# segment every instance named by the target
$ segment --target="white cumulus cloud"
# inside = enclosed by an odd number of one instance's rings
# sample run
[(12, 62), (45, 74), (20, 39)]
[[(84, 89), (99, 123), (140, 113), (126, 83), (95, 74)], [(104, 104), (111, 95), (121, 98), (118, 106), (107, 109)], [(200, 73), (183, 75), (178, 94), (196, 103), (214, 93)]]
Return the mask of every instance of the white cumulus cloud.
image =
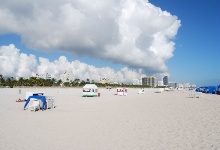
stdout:
[(7, 46), (1, 46), (0, 49), (0, 74), (10, 77), (24, 77), (26, 78), (31, 76), (32, 74), (33, 68), (35, 68), (37, 64), (37, 63), (36, 59), (34, 55), (29, 55), (22, 53), (20, 53), (20, 50), (16, 48), (12, 43), (11, 45)]
[[(107, 60), (124, 65), (130, 68), (142, 69), (146, 72), (163, 73), (168, 71), (166, 63), (173, 55), (175, 47), (174, 39), (180, 26), (180, 20), (175, 16), (166, 11), (164, 11), (145, 0), (107, 0), (103, 1), (99, 0), (50, 0), (44, 1), (34, 0), (30, 1), (22, 0), (17, 1), (13, 0), (8, 1), (4, 0), (0, 0), (0, 34), (14, 33), (20, 35), (23, 42), (30, 48), (37, 50), (51, 51), (56, 50), (65, 51), (74, 54)], [(40, 59), (41, 63), (50, 63), (45, 59)], [(21, 70), (21, 72), (30, 72), (27, 70)], [(39, 71), (44, 68), (38, 67)], [(50, 69), (53, 69), (51, 65)]]
[(132, 83), (132, 79), (139, 78), (144, 75), (142, 71), (137, 71), (129, 69), (125, 67), (118, 71), (108, 67), (98, 68), (94, 66), (81, 62), (77, 60), (73, 61), (68, 61), (65, 56), (60, 56), (58, 59), (51, 62), (46, 58), (40, 57), (37, 61), (37, 58), (33, 55), (29, 55), (19, 52), (21, 51), (12, 44), (8, 46), (0, 46), (0, 66), (1, 74), (5, 77), (12, 77), (17, 78), (21, 77), (28, 78), (37, 74), (44, 75), (48, 72), (52, 78), (59, 80), (62, 74), (66, 71), (72, 70), (73, 75), (74, 79), (86, 80), (87, 79), (93, 80), (97, 82), (103, 77), (110, 79), (111, 82), (128, 83)]

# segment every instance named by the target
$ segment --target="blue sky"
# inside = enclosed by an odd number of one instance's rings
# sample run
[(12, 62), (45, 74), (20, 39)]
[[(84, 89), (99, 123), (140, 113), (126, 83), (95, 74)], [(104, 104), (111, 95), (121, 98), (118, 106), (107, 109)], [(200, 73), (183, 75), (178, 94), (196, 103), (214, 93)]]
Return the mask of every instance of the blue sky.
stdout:
[[(167, 65), (169, 74), (169, 81), (184, 83), (188, 82), (197, 84), (198, 86), (207, 85), (220, 85), (220, 67), (217, 66), (220, 64), (220, 41), (219, 43), (220, 35), (220, 16), (219, 18), (220, 10), (220, 1), (216, 0), (193, 0), (189, 2), (184, 0), (149, 0), (149, 2), (165, 11), (170, 12), (172, 16), (177, 16), (181, 23), (176, 36), (169, 39), (175, 43), (175, 49), (173, 53), (173, 57), (167, 57), (165, 61)], [(84, 63), (92, 65), (98, 68), (103, 67), (108, 67), (112, 68), (116, 71), (120, 71), (121, 68), (126, 67), (133, 69), (141, 67), (139, 64), (132, 65), (130, 61), (111, 58), (107, 58), (103, 55), (99, 57), (88, 55), (80, 52), (72, 53), (68, 50), (57, 50), (53, 48), (46, 50), (42, 47), (30, 46), (30, 42), (22, 31), (13, 32), (13, 28), (8, 31), (2, 33), (0, 29), (0, 46), (12, 44), (22, 53), (35, 55), (37, 58), (41, 57), (48, 58), (51, 62), (58, 59), (62, 55), (66, 57), (70, 61), (78, 60)], [(145, 73), (151, 72), (153, 67), (149, 66), (142, 66), (147, 68)], [(157, 70), (160, 72), (167, 69), (162, 68)], [(7, 30), (3, 27), (2, 31)], [(4, 5), (6, 6), (11, 7), (11, 5)], [(125, 7), (130, 4), (128, 4), (123, 7)]]
[(167, 10), (172, 14), (177, 16), (181, 21), (181, 26), (176, 37), (175, 41), (176, 45), (176, 49), (174, 53), (174, 57), (169, 60), (168, 63), (169, 69), (171, 73), (171, 77), (174, 81), (183, 82), (192, 82), (198, 85), (216, 85), (220, 84), (220, 66), (219, 68), (220, 61), (219, 57), (220, 57), (220, 18), (219, 16), (220, 12), (220, 0), (194, 0), (190, 1), (180, 0), (150, 0), (153, 4), (159, 7), (163, 10)]

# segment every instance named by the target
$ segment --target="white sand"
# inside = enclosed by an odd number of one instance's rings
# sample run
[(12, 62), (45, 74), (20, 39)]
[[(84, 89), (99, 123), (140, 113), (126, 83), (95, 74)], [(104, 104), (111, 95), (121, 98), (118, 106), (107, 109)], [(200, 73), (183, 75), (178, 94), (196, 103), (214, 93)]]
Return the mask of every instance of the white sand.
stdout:
[[(115, 96), (116, 90), (112, 89), (111, 91), (104, 89), (100, 89), (101, 97), (82, 97), (82, 90), (74, 88), (29, 88), (5, 88), (0, 90), (0, 150), (88, 150), (203, 150), (220, 150), (220, 95), (210, 95), (206, 94), (201, 98), (189, 98), (187, 92), (180, 91), (155, 93), (151, 90), (146, 91), (145, 94), (137, 94), (138, 89), (128, 89), (128, 96)], [(42, 91), (49, 96), (55, 96), (56, 108), (43, 111), (31, 112), (27, 110), (23, 110), (24, 102), (14, 102), (19, 98), (24, 99), (26, 91)], [(19, 89), (21, 89), (21, 94), (19, 94)]]

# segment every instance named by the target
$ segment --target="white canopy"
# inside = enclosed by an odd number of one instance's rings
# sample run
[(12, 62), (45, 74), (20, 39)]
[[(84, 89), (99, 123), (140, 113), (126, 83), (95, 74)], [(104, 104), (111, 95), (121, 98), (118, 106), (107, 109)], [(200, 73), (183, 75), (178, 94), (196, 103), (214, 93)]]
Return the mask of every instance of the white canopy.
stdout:
[(98, 87), (94, 84), (87, 84), (82, 88), (85, 89), (98, 89)]

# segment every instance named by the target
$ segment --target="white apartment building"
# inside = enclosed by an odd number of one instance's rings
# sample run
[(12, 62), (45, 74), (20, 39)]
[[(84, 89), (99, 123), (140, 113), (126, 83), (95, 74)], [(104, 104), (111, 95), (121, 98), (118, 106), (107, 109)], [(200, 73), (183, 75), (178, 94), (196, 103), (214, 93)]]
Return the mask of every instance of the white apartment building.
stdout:
[(102, 77), (100, 79), (100, 83), (104, 84), (108, 83), (106, 84), (110, 84), (110, 80), (108, 78)]
[(51, 79), (51, 75), (48, 73), (44, 74), (35, 74), (35, 76), (38, 80), (39, 78), (46, 79)]

